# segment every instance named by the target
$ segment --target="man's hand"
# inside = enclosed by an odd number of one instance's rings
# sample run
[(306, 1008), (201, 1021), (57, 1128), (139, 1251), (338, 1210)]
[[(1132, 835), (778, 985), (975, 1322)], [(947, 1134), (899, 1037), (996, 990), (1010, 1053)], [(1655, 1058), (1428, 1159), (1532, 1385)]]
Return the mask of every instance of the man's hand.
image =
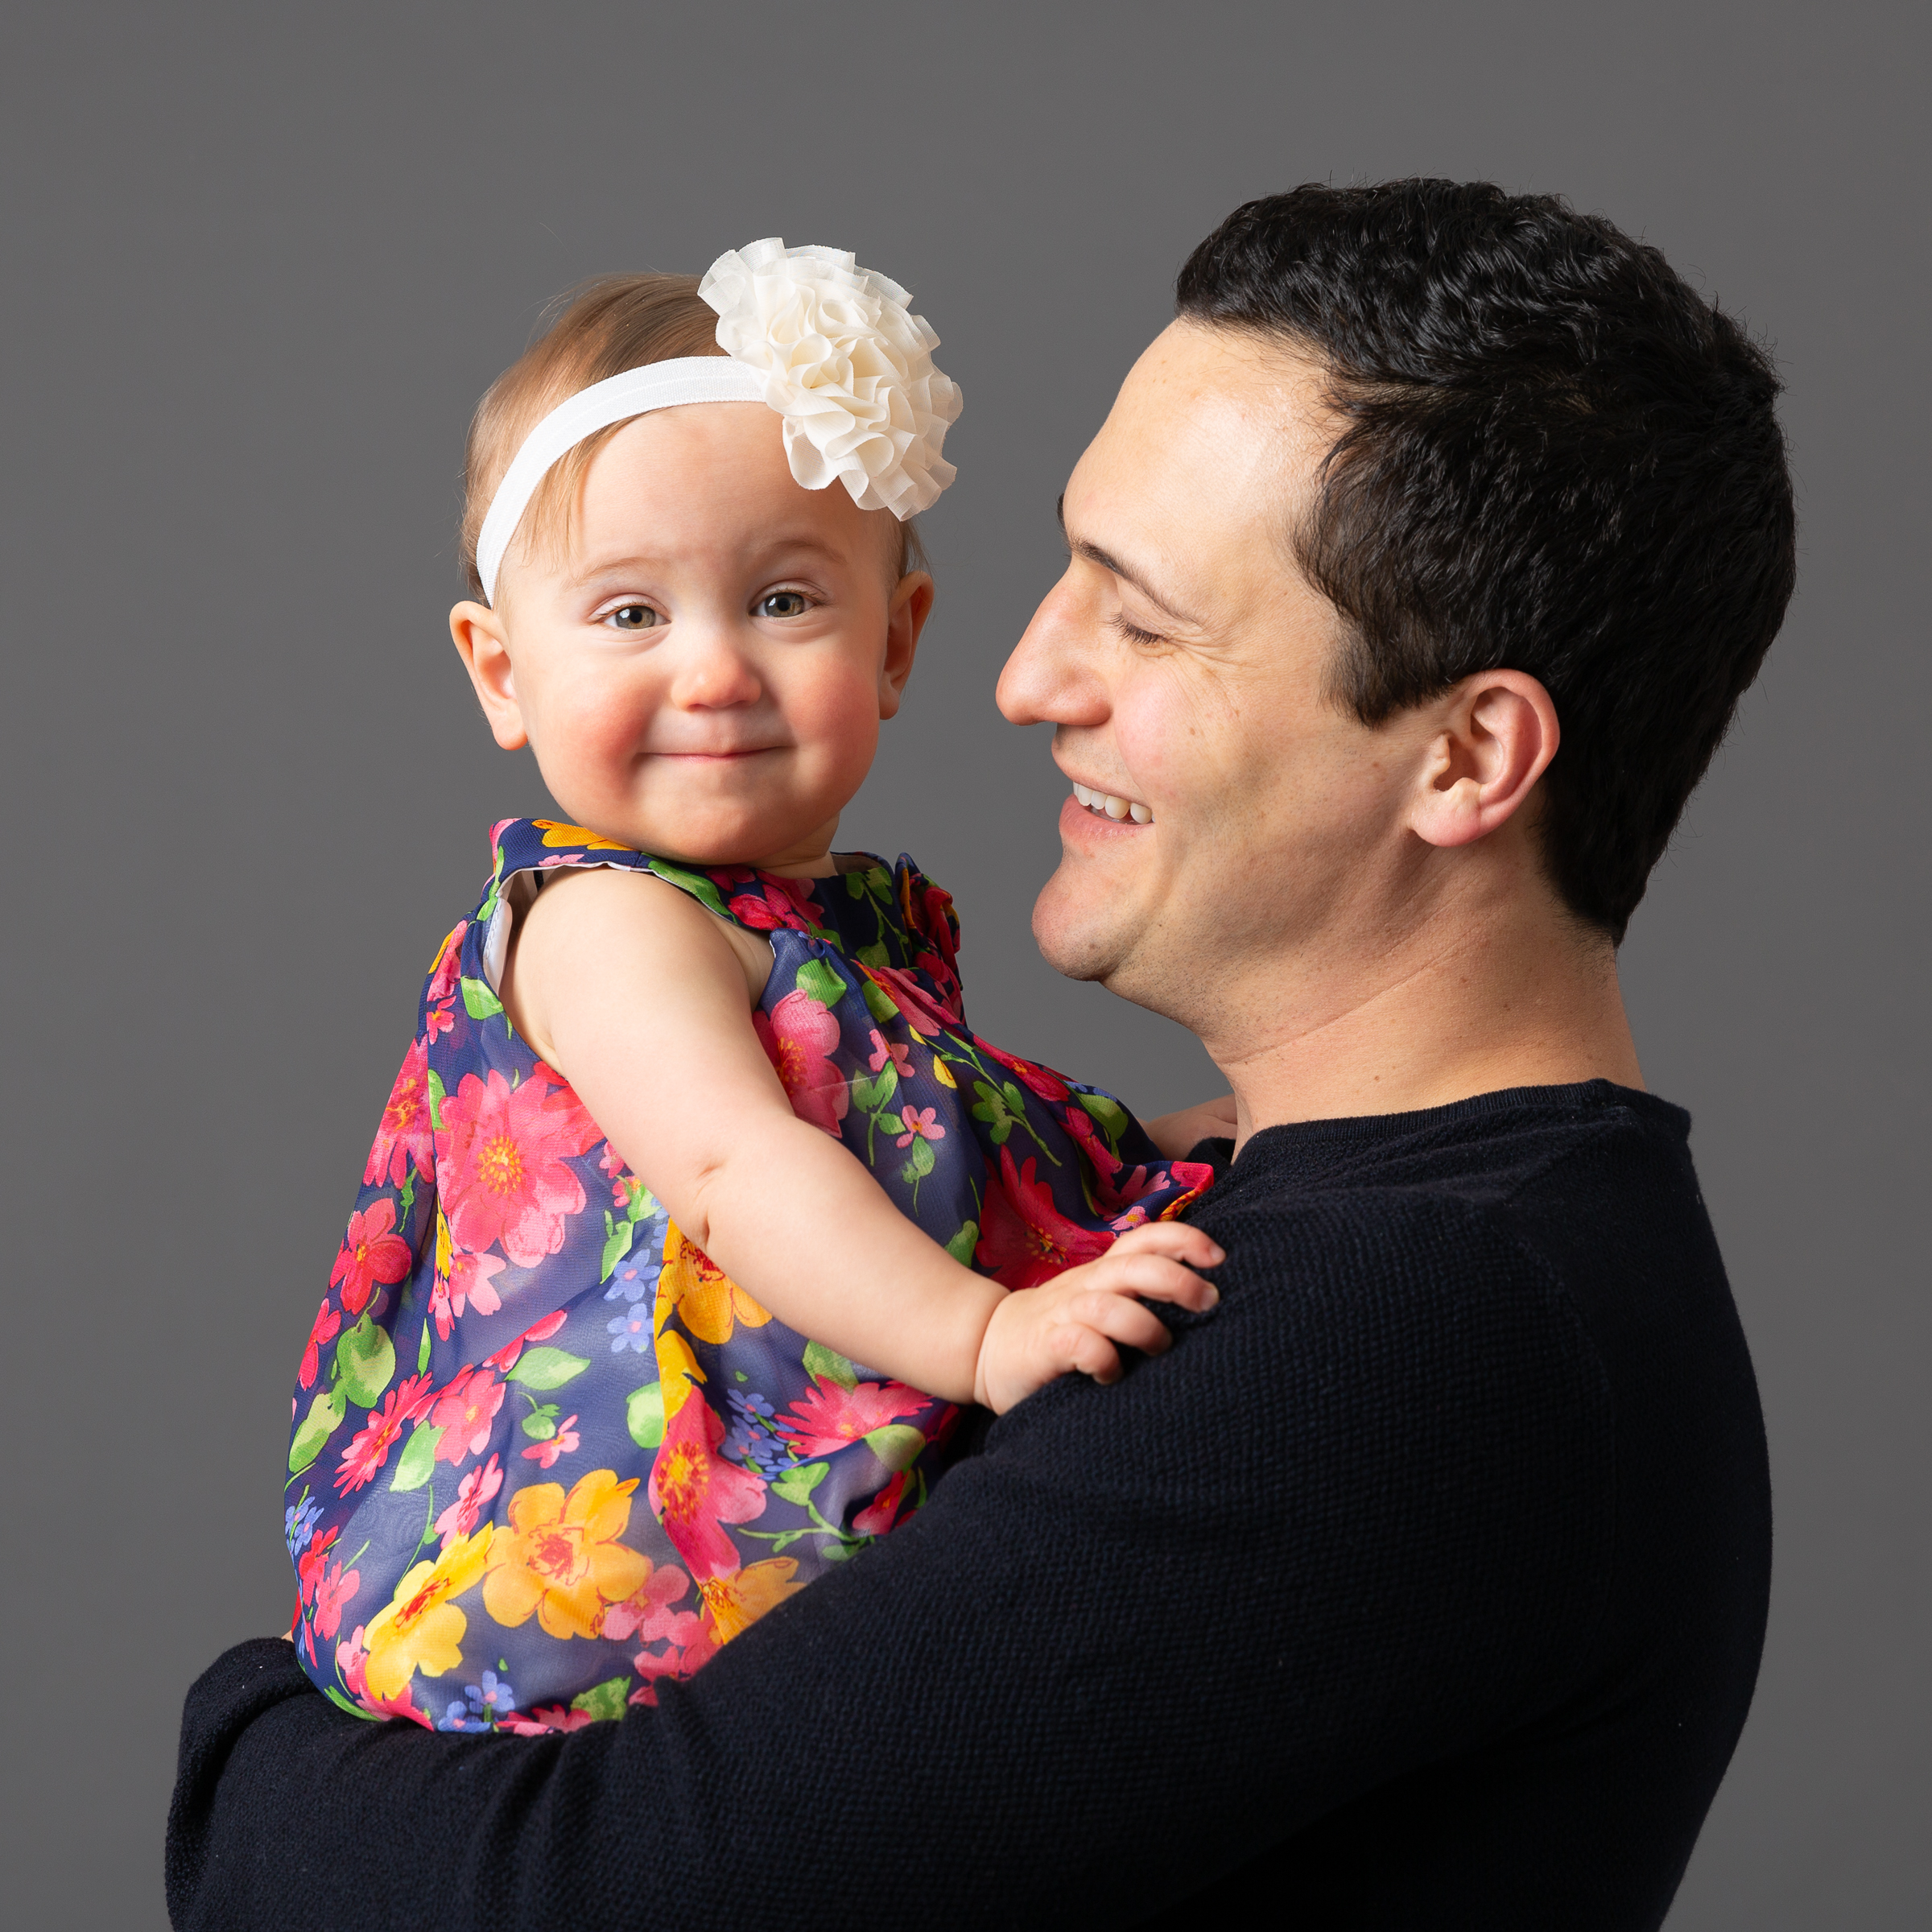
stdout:
[(1144, 1122), (1147, 1132), (1163, 1155), (1171, 1159), (1184, 1158), (1202, 1139), (1236, 1137), (1239, 1131), (1236, 1100), (1230, 1093)]
[(1014, 1290), (996, 1307), (985, 1330), (975, 1376), (974, 1401), (1001, 1414), (1063, 1373), (1076, 1369), (1104, 1384), (1117, 1381), (1123, 1372), (1116, 1343), (1154, 1355), (1171, 1346), (1172, 1335), (1140, 1297), (1203, 1312), (1218, 1302), (1218, 1290), (1191, 1269), (1216, 1266), (1226, 1257), (1221, 1248), (1199, 1229), (1172, 1221), (1144, 1224), (1121, 1236), (1104, 1255), (1036, 1288)]

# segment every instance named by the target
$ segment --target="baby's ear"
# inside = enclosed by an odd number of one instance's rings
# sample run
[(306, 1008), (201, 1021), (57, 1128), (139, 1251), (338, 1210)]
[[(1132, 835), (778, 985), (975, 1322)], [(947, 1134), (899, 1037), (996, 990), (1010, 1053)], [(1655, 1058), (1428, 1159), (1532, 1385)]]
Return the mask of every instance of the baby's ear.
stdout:
[(880, 716), (885, 720), (895, 716), (912, 668), (921, 634), (933, 605), (935, 592), (932, 578), (923, 570), (906, 574), (898, 581), (889, 604), (886, 646), (880, 675)]
[(450, 633), (497, 742), (503, 749), (518, 749), (529, 743), (515, 690), (514, 671), (500, 615), (485, 605), (467, 600), (453, 605), (450, 616)]

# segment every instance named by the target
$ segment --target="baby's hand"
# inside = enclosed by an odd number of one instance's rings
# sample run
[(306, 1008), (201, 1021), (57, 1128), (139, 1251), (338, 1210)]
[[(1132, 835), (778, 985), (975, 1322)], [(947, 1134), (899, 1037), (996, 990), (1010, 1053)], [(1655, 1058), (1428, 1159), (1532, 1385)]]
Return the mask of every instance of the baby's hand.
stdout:
[(975, 1401), (1001, 1414), (1070, 1369), (1082, 1371), (1103, 1384), (1118, 1381), (1122, 1373), (1117, 1342), (1150, 1355), (1165, 1352), (1173, 1340), (1166, 1326), (1137, 1297), (1166, 1301), (1199, 1312), (1215, 1307), (1219, 1292), (1191, 1269), (1216, 1266), (1225, 1258), (1222, 1249), (1201, 1231), (1175, 1221), (1140, 1226), (1121, 1236), (1103, 1256), (1037, 1287), (1013, 1291), (995, 1308), (981, 1342), (975, 1376)]

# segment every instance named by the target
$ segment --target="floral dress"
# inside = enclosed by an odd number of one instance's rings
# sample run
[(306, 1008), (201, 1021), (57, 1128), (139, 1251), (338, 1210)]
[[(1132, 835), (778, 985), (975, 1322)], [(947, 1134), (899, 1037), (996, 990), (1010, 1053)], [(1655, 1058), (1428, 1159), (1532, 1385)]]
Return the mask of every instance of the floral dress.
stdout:
[(298, 1579), (297, 1651), (319, 1687), (345, 1708), (447, 1729), (566, 1730), (653, 1700), (658, 1678), (687, 1675), (748, 1624), (831, 1566), (852, 1560), (924, 1501), (958, 1410), (788, 1329), (686, 1239), (558, 1074), (512, 1028), (497, 993), (518, 895), (556, 866), (615, 866), (651, 873), (771, 943), (775, 963), (753, 1022), (800, 1117), (842, 1141), (903, 1211), (958, 1259), (1010, 1287), (1030, 1286), (1102, 1253), (1122, 1230), (1178, 1212), (1212, 1178), (1205, 1166), (1165, 1160), (1117, 1100), (989, 1046), (964, 1021), (951, 899), (912, 866), (861, 858), (832, 878), (797, 880), (741, 868), (691, 871), (551, 820), (506, 820), (493, 829), (493, 870), (482, 901), (441, 946), (299, 1367), (284, 1526)]

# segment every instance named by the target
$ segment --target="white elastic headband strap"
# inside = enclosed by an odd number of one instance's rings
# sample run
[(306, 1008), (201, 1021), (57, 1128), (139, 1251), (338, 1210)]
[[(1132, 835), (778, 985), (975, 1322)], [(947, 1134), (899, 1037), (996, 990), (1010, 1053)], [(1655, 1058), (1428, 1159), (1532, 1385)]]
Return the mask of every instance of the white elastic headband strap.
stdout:
[(758, 371), (729, 355), (686, 357), (656, 362), (611, 377), (573, 395), (543, 419), (526, 439), (498, 485), (477, 539), (477, 568), (486, 601), (493, 605), (498, 570), (531, 497), (551, 466), (584, 438), (607, 427), (656, 410), (688, 404), (766, 399), (766, 378)]

